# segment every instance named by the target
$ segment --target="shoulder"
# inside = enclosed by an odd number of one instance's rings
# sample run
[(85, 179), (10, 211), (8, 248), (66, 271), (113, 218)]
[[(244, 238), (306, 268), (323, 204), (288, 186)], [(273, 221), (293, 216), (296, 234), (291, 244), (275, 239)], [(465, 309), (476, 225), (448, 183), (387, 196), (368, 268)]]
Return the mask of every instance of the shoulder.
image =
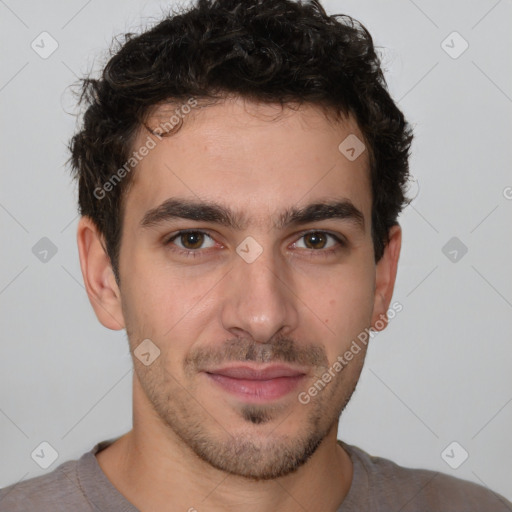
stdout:
[(0, 512), (44, 512), (49, 511), (56, 512), (73, 510), (79, 512), (92, 510), (81, 489), (77, 473), (77, 467), (78, 461), (74, 460), (63, 463), (50, 473), (13, 484), (0, 490)]
[(362, 468), (363, 477), (366, 481), (369, 493), (375, 501), (373, 510), (399, 509), (403, 512), (438, 511), (443, 511), (449, 508), (450, 512), (479, 512), (486, 510), (497, 512), (512, 512), (512, 504), (500, 495), (483, 486), (436, 471), (403, 467), (388, 459), (370, 455), (358, 447), (341, 443), (353, 460), (356, 458)]

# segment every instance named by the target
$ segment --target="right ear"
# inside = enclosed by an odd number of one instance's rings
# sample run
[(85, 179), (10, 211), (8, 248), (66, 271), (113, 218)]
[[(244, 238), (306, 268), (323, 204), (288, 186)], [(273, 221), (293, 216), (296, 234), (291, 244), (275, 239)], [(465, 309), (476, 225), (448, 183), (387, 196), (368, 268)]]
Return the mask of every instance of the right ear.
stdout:
[(121, 296), (119, 288), (116, 282), (110, 259), (104, 248), (102, 236), (91, 218), (82, 216), (79, 222), (77, 232), (77, 240), (81, 269), (87, 294), (97, 317), (101, 324), (112, 330), (122, 330), (125, 326), (124, 318), (122, 312)]

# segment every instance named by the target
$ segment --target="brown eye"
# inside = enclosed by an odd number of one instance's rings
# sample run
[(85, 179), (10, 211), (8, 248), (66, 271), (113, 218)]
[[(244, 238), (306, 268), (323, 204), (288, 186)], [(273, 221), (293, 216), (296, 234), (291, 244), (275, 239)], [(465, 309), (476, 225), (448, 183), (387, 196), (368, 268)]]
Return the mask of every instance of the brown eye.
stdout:
[(305, 242), (306, 248), (315, 249), (323, 249), (327, 242), (327, 237), (325, 233), (319, 232), (314, 232), (304, 235)]
[[(200, 231), (190, 231), (181, 231), (172, 236), (166, 243), (166, 245), (174, 245), (185, 251), (194, 251), (199, 252), (199, 249), (212, 248), (215, 244), (211, 236), (204, 232)], [(208, 242), (208, 238), (210, 241), (210, 245), (204, 245)]]
[(298, 241), (294, 243), (294, 248), (305, 249), (310, 255), (319, 256), (330, 256), (347, 247), (347, 244), (345, 240), (342, 236), (338, 236), (329, 232), (321, 231), (311, 231), (307, 232), (303, 232)]
[(204, 240), (204, 235), (199, 232), (189, 232), (180, 235), (180, 240), (182, 244), (185, 249), (196, 249), (200, 248)]

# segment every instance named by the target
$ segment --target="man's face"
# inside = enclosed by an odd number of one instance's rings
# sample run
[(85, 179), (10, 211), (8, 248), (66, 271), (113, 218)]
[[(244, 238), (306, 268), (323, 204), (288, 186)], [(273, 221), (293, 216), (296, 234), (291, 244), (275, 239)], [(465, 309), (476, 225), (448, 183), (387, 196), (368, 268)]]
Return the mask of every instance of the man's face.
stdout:
[[(126, 201), (120, 257), (120, 290), (124, 320), (132, 351), (147, 338), (160, 350), (160, 355), (147, 367), (134, 357), (135, 370), (146, 400), (153, 408), (164, 429), (207, 462), (223, 471), (254, 478), (275, 478), (289, 473), (305, 462), (336, 424), (358, 381), (365, 353), (364, 349), (305, 405), (297, 398), (323, 376), (379, 312), (375, 295), (376, 270), (371, 235), (371, 198), (367, 151), (353, 162), (341, 153), (337, 146), (351, 133), (363, 139), (356, 125), (350, 121), (337, 124), (328, 121), (320, 111), (308, 105), (299, 111), (286, 110), (279, 120), (270, 120), (280, 108), (232, 100), (194, 112), (177, 134), (162, 139), (138, 165)], [(193, 220), (178, 215), (181, 201), (229, 210), (235, 225), (230, 225), (212, 210), (188, 209), (197, 218)], [(344, 203), (340, 208), (319, 208), (298, 219), (282, 216), (286, 211), (302, 211), (310, 205)], [(133, 150), (145, 144), (148, 133), (140, 135)], [(155, 127), (167, 114), (163, 112), (150, 123)]]

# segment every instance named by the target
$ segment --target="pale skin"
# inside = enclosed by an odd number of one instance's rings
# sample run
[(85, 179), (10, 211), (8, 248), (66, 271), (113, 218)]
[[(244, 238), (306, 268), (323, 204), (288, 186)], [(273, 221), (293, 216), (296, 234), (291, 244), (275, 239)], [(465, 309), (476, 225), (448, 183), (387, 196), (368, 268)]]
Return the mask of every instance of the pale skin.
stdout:
[[(100, 322), (109, 329), (126, 329), (132, 353), (144, 339), (151, 339), (161, 354), (147, 367), (134, 356), (133, 403), (133, 429), (97, 456), (98, 463), (114, 486), (142, 512), (187, 510), (208, 511), (336, 511), (351, 488), (353, 462), (337, 441), (338, 419), (359, 378), (366, 350), (362, 350), (307, 406), (297, 399), (299, 392), (308, 390), (360, 333), (384, 317), (391, 303), (401, 244), (401, 228), (393, 225), (383, 256), (376, 264), (371, 233), (371, 195), (367, 151), (351, 162), (337, 148), (350, 133), (364, 139), (353, 119), (330, 122), (319, 109), (308, 104), (297, 111), (287, 109), (277, 120), (269, 119), (281, 111), (277, 105), (258, 105), (235, 97), (192, 113), (179, 132), (160, 141), (138, 165), (126, 201), (119, 264), (120, 286), (116, 282), (99, 233), (89, 218), (81, 218), (78, 229), (80, 261), (88, 296)], [(274, 360), (276, 342), (282, 337), (291, 343), (292, 363), (303, 373), (294, 391), (252, 405), (213, 381), (206, 371), (186, 361), (227, 362), (239, 361), (237, 349), (272, 358), (250, 361), (251, 368), (267, 368)], [(221, 204), (247, 220), (240, 230), (217, 222), (166, 217), (145, 226), (140, 225), (146, 213), (172, 198)], [(363, 216), (363, 224), (353, 216), (326, 218), (302, 224), (273, 225), (284, 210), (339, 200), (351, 203)], [(235, 251), (250, 236), (263, 250), (250, 264)], [(300, 459), (307, 439), (317, 439), (316, 448), (306, 461)], [(181, 229), (202, 231), (198, 238), (173, 237)], [(139, 148), (149, 133), (141, 131), (133, 149)], [(196, 440), (203, 441), (204, 456), (198, 455)], [(296, 456), (298, 464), (293, 470), (285, 465)], [(264, 421), (249, 421), (248, 410)], [(186, 257), (179, 250), (194, 252), (195, 257)], [(343, 247), (331, 234), (346, 242)]]

